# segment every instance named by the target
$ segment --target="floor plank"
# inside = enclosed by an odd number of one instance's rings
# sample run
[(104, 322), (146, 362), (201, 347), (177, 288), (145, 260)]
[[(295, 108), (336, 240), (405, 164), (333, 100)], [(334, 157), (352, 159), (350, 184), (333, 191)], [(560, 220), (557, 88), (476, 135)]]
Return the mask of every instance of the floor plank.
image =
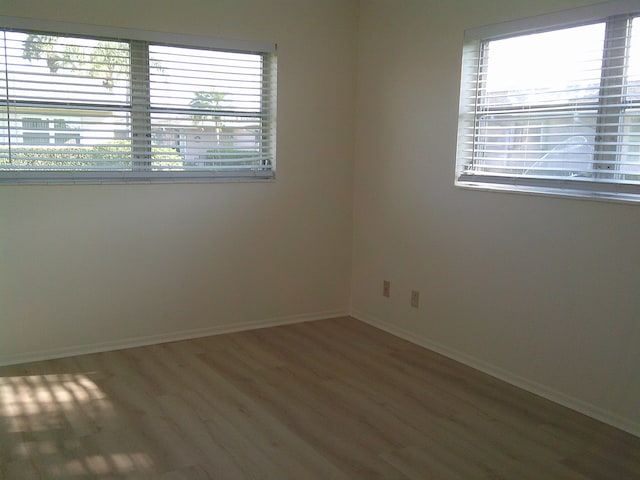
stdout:
[(640, 479), (640, 439), (543, 399), (353, 319), (340, 318), (0, 368), (0, 480), (46, 479), (187, 479), (370, 480), (452, 479), (597, 480)]

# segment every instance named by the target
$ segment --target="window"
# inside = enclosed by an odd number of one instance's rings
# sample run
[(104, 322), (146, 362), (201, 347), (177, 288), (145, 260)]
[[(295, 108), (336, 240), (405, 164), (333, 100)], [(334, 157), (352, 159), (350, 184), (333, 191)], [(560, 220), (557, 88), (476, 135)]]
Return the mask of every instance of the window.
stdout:
[(272, 179), (275, 169), (275, 46), (227, 42), (208, 38), (77, 25), (33, 22), (9, 17), (0, 17), (0, 145), (0, 181), (10, 182), (69, 181), (192, 181), (214, 179)]
[(605, 198), (640, 201), (640, 10), (636, 2), (619, 1), (552, 15), (466, 31), (460, 101), (456, 184), (465, 187)]

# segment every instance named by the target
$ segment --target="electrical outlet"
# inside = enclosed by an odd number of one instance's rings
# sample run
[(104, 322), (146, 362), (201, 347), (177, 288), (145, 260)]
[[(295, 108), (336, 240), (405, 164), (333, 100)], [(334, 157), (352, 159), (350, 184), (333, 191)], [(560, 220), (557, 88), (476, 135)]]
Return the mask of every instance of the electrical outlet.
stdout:
[(391, 281), (385, 280), (383, 282), (383, 296), (386, 297), (390, 297), (390, 282)]
[(411, 307), (416, 308), (420, 307), (419, 306), (419, 292), (415, 290), (414, 289), (411, 293)]

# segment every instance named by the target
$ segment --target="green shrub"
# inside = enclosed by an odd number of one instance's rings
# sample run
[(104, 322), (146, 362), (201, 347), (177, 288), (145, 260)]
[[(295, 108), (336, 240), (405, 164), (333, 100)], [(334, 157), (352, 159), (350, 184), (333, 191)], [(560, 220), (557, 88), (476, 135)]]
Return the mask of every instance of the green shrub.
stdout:
[[(51, 169), (75, 167), (79, 170), (91, 170), (97, 168), (105, 168), (127, 169), (131, 168), (131, 148), (129, 142), (122, 140), (94, 146), (29, 146), (21, 145), (0, 149), (0, 166), (18, 169)], [(160, 162), (164, 166), (181, 166), (181, 156), (170, 148), (153, 148), (153, 160)]]

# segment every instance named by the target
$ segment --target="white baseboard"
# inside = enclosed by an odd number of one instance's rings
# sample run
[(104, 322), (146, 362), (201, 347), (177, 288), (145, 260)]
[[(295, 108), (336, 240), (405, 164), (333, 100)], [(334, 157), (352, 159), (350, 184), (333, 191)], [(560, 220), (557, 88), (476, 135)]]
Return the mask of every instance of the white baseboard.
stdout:
[(357, 309), (351, 309), (350, 316), (399, 337), (452, 359), (487, 374), (549, 400), (629, 433), (640, 438), (640, 424), (591, 404), (557, 391), (546, 386), (490, 364), (474, 357), (450, 348), (397, 326), (381, 320)]
[(61, 358), (78, 355), (96, 353), (177, 341), (248, 330), (333, 318), (348, 315), (345, 311), (335, 310), (306, 314), (296, 315), (223, 325), (164, 333), (138, 337), (121, 339), (111, 341), (57, 348), (10, 355), (0, 355), (0, 366), (9, 365)]

